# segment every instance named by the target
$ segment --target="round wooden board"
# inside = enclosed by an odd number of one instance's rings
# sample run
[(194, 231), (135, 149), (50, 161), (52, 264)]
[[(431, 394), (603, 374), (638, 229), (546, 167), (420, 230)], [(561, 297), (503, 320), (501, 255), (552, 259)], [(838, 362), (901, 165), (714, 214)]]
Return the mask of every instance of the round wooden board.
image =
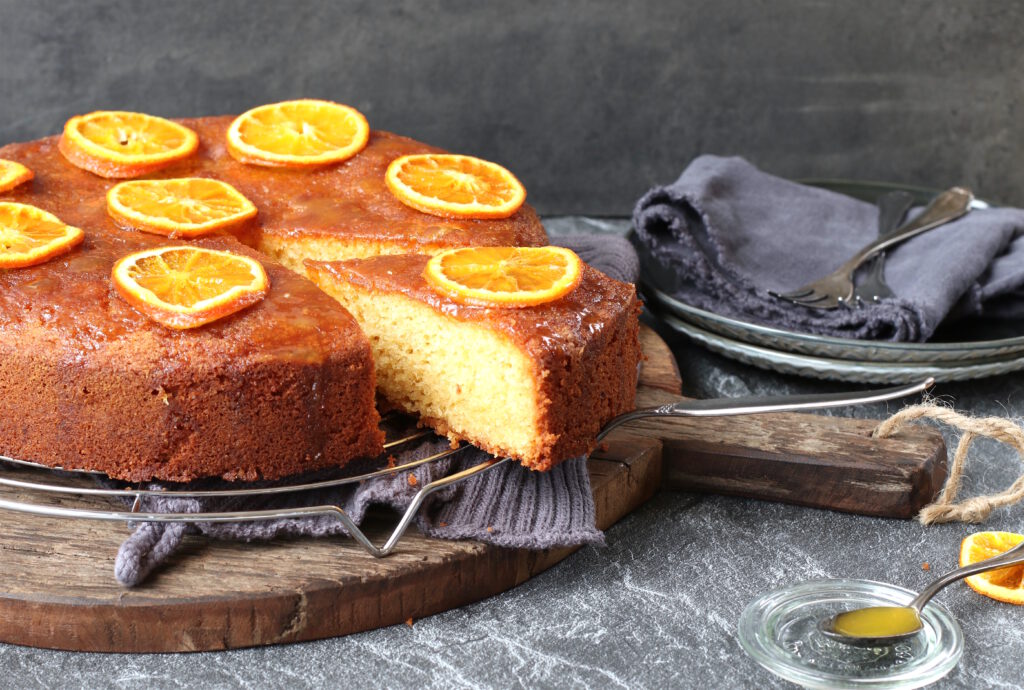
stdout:
[[(263, 543), (212, 542), (196, 537), (143, 585), (129, 590), (118, 585), (113, 575), (113, 559), (128, 529), (113, 523), (50, 518), (6, 511), (0, 524), (0, 641), (56, 649), (109, 652), (156, 652), (216, 650), (318, 639), (395, 624), (457, 607), (510, 589), (568, 556), (574, 549), (536, 551), (505, 549), (471, 541), (457, 542), (427, 539), (411, 529), (391, 556), (376, 560), (347, 538), (277, 540)], [(607, 528), (652, 495), (661, 483), (661, 444), (656, 438), (623, 428), (608, 438), (608, 446), (589, 461), (599, 527)], [(680, 379), (671, 352), (657, 335), (645, 327), (640, 334), (647, 359), (641, 371), (640, 388), (680, 393)], [(396, 519), (387, 514), (366, 527), (372, 539), (380, 544)], [(14, 489), (2, 489), (3, 498), (20, 497)], [(39, 502), (38, 494), (22, 498)]]

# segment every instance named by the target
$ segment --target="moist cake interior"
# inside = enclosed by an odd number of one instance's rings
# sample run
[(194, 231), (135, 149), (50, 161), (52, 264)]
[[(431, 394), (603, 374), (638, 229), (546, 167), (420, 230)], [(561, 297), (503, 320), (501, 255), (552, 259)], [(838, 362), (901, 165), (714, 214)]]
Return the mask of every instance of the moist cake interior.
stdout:
[(585, 265), (580, 286), (556, 301), (528, 308), (477, 307), (458, 304), (432, 291), (422, 276), (428, 255), (399, 255), (341, 262), (308, 262), (310, 277), (351, 312), (368, 336), (377, 368), (378, 389), (392, 406), (420, 416), (423, 421), (454, 440), (466, 440), (498, 456), (514, 457), (529, 467), (542, 470), (568, 458), (590, 452), (597, 432), (609, 418), (633, 408), (639, 359), (638, 322), (639, 306), (633, 286), (620, 283)]

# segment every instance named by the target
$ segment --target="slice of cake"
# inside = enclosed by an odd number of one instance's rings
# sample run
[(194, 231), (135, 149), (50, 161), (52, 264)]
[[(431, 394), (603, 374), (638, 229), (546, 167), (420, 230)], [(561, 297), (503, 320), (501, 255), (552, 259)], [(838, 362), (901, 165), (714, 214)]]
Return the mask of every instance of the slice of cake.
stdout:
[(309, 276), (353, 314), (370, 339), (376, 364), (378, 392), (394, 407), (420, 416), (422, 422), (455, 440), (466, 440), (495, 455), (514, 457), (532, 469), (546, 470), (560, 461), (592, 451), (596, 434), (611, 417), (634, 408), (638, 364), (641, 356), (638, 338), (639, 305), (634, 287), (614, 280), (585, 265), (577, 288), (553, 302), (522, 308), (465, 305), (435, 291), (423, 277), (428, 255), (397, 255), (339, 262), (307, 262)]

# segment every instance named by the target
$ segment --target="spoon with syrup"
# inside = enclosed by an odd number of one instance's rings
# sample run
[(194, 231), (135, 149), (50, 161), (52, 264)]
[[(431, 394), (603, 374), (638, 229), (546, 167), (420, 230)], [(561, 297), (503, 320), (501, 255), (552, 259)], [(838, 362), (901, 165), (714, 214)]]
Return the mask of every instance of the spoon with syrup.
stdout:
[(923, 608), (936, 593), (951, 583), (973, 575), (1001, 568), (1024, 563), (1024, 541), (1008, 551), (988, 559), (959, 568), (943, 575), (922, 591), (906, 606), (873, 606), (841, 612), (819, 622), (819, 630), (828, 638), (848, 645), (876, 647), (888, 646), (913, 637), (924, 628), (920, 615)]

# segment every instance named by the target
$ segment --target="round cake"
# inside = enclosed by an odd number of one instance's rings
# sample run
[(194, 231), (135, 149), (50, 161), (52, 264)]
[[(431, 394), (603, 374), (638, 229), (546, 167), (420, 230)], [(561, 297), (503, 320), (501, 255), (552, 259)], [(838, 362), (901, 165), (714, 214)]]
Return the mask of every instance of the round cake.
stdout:
[[(259, 214), (234, 232), (188, 242), (120, 228), (107, 213), (106, 193), (118, 180), (101, 177), (71, 164), (58, 149), (58, 137), (3, 146), (0, 158), (23, 164), (34, 173), (34, 179), (0, 194), (0, 201), (33, 205), (84, 231), (82, 244), (38, 266), (0, 270), (0, 455), (54, 466), (98, 470), (119, 479), (187, 481), (205, 476), (241, 480), (272, 479), (310, 470), (341, 466), (353, 458), (380, 454), (382, 441), (374, 399), (374, 366), (368, 339), (345, 309), (299, 274), (306, 259), (329, 260), (408, 252), (427, 253), (465, 245), (544, 245), (548, 240), (534, 210), (525, 205), (508, 218), (489, 220), (438, 217), (404, 206), (388, 189), (383, 178), (390, 162), (400, 156), (439, 150), (386, 132), (372, 132), (364, 150), (342, 163), (310, 169), (269, 168), (240, 162), (227, 153), (226, 136), (231, 116), (179, 121), (198, 135), (198, 148), (187, 158), (145, 175), (145, 179), (209, 177), (229, 183), (255, 204)], [(265, 298), (244, 310), (191, 330), (172, 330), (146, 317), (118, 295), (110, 281), (113, 263), (128, 254), (158, 246), (188, 244), (259, 258), (271, 284)]]

